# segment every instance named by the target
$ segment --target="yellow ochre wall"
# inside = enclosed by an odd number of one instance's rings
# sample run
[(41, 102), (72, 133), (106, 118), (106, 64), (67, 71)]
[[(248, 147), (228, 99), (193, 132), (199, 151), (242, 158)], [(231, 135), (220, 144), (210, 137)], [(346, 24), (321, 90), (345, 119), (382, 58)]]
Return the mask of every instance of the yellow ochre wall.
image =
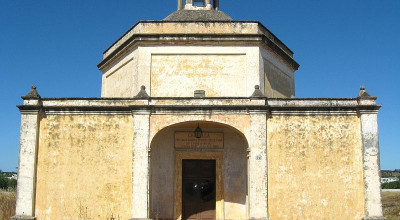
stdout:
[[(37, 166), (36, 216), (38, 220), (57, 219), (82, 219), (103, 220), (112, 217), (128, 220), (131, 216), (131, 203), (133, 121), (131, 115), (48, 115), (40, 120), (40, 129)], [(270, 219), (277, 220), (293, 219), (324, 220), (360, 220), (364, 215), (364, 192), (360, 121), (356, 116), (274, 116), (267, 121), (268, 155), (268, 203)], [(247, 134), (249, 125), (240, 123), (246, 121), (242, 116), (237, 122), (233, 119), (238, 116), (218, 115), (193, 117), (183, 115), (175, 117), (167, 116), (168, 120), (159, 120), (161, 116), (153, 115), (151, 119), (151, 134), (157, 133), (159, 126), (173, 124), (178, 121), (205, 120), (227, 121)]]
[(63, 116), (51, 115), (42, 119), (40, 123), (40, 138), (38, 151), (36, 205), (36, 215), (38, 220), (63, 219), (86, 219), (99, 220), (109, 219), (112, 215), (118, 219), (129, 219), (131, 215), (131, 207), (132, 157), (133, 124), (131, 116), (81, 115)]
[(268, 203), (270, 219), (277, 220), (296, 219), (319, 220), (360, 220), (364, 215), (364, 192), (360, 122), (358, 116), (274, 116), (267, 121), (268, 141)]
[(246, 63), (245, 54), (227, 55), (203, 55), (205, 54), (195, 55), (153, 55), (151, 63), (151, 96), (160, 97), (192, 97), (195, 90), (205, 90), (207, 97), (245, 96), (246, 92), (246, 76), (245, 71)]

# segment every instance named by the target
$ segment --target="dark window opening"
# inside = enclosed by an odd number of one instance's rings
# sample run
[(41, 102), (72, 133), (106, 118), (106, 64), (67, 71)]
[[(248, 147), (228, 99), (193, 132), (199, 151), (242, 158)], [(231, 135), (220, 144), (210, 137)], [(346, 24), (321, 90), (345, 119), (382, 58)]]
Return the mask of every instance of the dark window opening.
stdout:
[(205, 1), (203, 0), (193, 0), (193, 6), (200, 7), (205, 7)]

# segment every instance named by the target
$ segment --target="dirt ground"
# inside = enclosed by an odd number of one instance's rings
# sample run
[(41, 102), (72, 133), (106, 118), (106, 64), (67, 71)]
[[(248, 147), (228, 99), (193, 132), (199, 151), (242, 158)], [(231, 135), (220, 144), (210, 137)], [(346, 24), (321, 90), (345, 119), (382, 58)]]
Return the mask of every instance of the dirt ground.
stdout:
[(383, 192), (382, 195), (383, 198), (382, 199), (384, 215), (388, 220), (400, 220), (400, 192)]
[(8, 192), (0, 191), (0, 220), (10, 220), (11, 217), (15, 215), (15, 209), (16, 193), (14, 192)]

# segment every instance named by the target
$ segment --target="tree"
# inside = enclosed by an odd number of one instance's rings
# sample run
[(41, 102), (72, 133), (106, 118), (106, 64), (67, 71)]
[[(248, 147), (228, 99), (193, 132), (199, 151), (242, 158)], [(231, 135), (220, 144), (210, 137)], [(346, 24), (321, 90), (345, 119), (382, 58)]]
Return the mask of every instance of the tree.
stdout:
[(8, 189), (8, 179), (6, 178), (2, 175), (0, 175), (0, 189)]

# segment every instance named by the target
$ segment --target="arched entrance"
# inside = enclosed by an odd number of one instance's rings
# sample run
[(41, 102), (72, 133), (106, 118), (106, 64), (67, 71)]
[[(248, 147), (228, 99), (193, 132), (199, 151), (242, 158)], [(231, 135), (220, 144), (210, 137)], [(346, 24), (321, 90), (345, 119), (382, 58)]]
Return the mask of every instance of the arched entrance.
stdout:
[[(211, 218), (220, 219), (244, 219), (247, 215), (247, 191), (247, 155), (248, 143), (243, 134), (233, 127), (221, 123), (206, 121), (190, 121), (171, 125), (160, 130), (151, 141), (150, 168), (151, 172), (150, 183), (150, 216), (154, 219), (207, 219)], [(204, 135), (200, 138), (193, 137), (193, 132), (198, 125), (202, 130)]]

